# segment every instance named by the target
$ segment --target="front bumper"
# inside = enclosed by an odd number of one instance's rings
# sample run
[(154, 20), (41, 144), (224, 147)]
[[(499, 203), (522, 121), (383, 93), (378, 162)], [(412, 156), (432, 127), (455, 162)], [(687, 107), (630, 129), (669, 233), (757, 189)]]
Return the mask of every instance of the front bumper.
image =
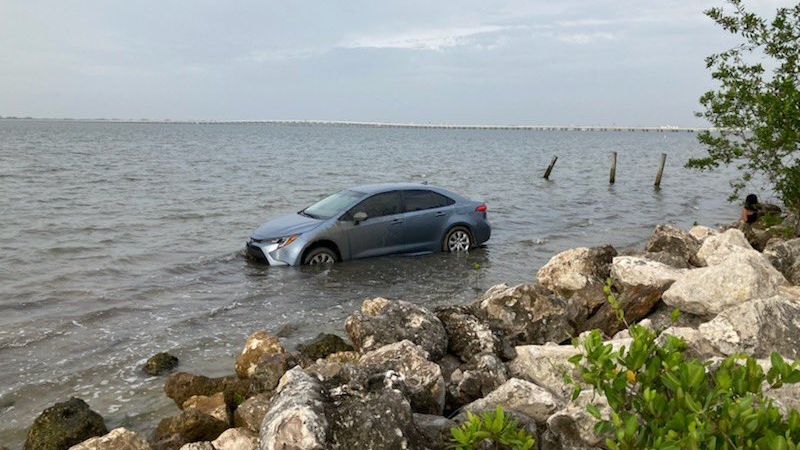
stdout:
[(289, 265), (289, 263), (276, 259), (276, 255), (279, 251), (277, 243), (263, 243), (257, 242), (251, 239), (246, 242), (245, 245), (246, 253), (248, 257), (262, 263), (278, 266), (279, 265)]

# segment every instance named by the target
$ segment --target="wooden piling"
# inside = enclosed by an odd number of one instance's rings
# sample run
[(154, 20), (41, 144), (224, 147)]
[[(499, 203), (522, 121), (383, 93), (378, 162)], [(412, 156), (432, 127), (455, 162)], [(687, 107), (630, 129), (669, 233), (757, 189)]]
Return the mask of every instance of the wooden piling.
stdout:
[(655, 187), (660, 187), (661, 182), (666, 158), (666, 153), (662, 153), (656, 179), (654, 183)]
[(554, 156), (551, 161), (545, 173), (543, 178), (549, 181), (549, 177), (551, 173), (558, 158), (557, 156)]
[(616, 163), (617, 161), (617, 152), (612, 152), (611, 165), (610, 176), (609, 180), (610, 184), (614, 184), (615, 182)]

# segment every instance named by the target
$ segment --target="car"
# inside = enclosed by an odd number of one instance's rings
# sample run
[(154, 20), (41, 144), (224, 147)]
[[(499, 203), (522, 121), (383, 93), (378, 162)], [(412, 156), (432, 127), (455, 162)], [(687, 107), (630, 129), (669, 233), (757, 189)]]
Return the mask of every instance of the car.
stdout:
[(462, 252), (485, 243), (490, 237), (491, 229), (487, 216), (487, 207), (485, 203), (468, 199), (440, 187), (418, 183), (384, 183), (355, 186), (335, 193), (294, 214), (278, 217), (263, 224), (254, 231), (246, 243), (246, 254), (251, 258), (270, 265), (317, 265), (392, 254), (419, 254), (439, 252)]

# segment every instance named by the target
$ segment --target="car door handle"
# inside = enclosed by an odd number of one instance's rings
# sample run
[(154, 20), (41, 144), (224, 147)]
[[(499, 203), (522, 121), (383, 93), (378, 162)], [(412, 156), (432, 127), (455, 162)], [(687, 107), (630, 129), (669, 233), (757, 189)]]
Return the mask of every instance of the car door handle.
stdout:
[(447, 215), (447, 213), (445, 212), (437, 212), (435, 216), (438, 217), (439, 217)]
[(399, 224), (403, 222), (403, 219), (393, 219), (391, 222), (391, 224)]

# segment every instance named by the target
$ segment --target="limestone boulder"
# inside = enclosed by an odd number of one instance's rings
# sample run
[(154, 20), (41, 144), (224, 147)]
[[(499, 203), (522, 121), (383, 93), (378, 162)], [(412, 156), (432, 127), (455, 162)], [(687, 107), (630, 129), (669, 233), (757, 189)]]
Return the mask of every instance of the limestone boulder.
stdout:
[(172, 399), (178, 407), (182, 407), (185, 402), (191, 397), (196, 395), (205, 396), (212, 396), (219, 392), (223, 392), (227, 403), (232, 406), (234, 396), (249, 397), (251, 393), (251, 384), (250, 380), (239, 379), (238, 377), (225, 377), (213, 378), (182, 372), (172, 372), (167, 378), (164, 389), (167, 397)]
[(573, 334), (574, 326), (568, 312), (566, 302), (540, 286), (524, 284), (512, 287), (502, 284), (493, 287), (471, 305), (470, 310), (494, 331), (503, 336), (506, 341), (512, 345), (541, 344), (548, 342), (560, 343), (569, 339)]
[(783, 274), (792, 285), (800, 285), (800, 238), (796, 238), (789, 240), (771, 240), (766, 246), (763, 252), (773, 266)]
[(486, 353), (499, 353), (500, 343), (489, 326), (481, 321), (464, 306), (447, 306), (435, 309), (435, 313), (442, 323), (448, 336), (448, 352), (458, 357), (464, 362), (468, 362), (476, 355)]
[(720, 233), (717, 230), (706, 226), (695, 225), (687, 232), (699, 242), (703, 243), (707, 237), (718, 235)]
[[(180, 447), (180, 450), (217, 450), (212, 443), (207, 441), (201, 442), (195, 442), (186, 444)], [(164, 450), (163, 448), (158, 450)]]
[(298, 366), (285, 373), (277, 389), (270, 408), (263, 420), (260, 430), (260, 450), (302, 449), (315, 450), (327, 450), (326, 442), (328, 435), (329, 424), (325, 414), (325, 390), (317, 379), (308, 374)]
[(430, 450), (448, 450), (453, 448), (451, 440), (452, 436), (450, 429), (459, 425), (456, 422), (440, 415), (429, 415), (414, 413), (413, 420), (423, 438), (426, 443), (426, 447)]
[(441, 369), (438, 365), (428, 360), (428, 353), (419, 346), (407, 340), (387, 345), (363, 355), (360, 361), (359, 365), (370, 373), (384, 373), (390, 371), (396, 372), (402, 377), (407, 388), (411, 405), (414, 412), (429, 414), (442, 414), (444, 406), (446, 391)]
[(246, 428), (256, 433), (260, 432), (260, 426), (265, 416), (271, 405), (271, 401), (273, 393), (269, 392), (255, 395), (247, 399), (238, 406), (234, 413), (234, 426), (238, 428)]
[(544, 424), (550, 416), (564, 406), (563, 401), (555, 396), (549, 391), (533, 383), (520, 379), (512, 378), (483, 398), (477, 400), (465, 406), (460, 416), (461, 420), (465, 418), (465, 412), (478, 413), (493, 410), (499, 405), (507, 411), (514, 411), (533, 419), (536, 423)]
[(658, 225), (649, 239), (646, 245), (646, 252), (667, 252), (680, 258), (693, 266), (695, 262), (695, 256), (700, 246), (698, 240), (686, 231), (672, 225)]
[(214, 440), (224, 431), (230, 426), (225, 422), (203, 413), (195, 409), (189, 409), (180, 412), (174, 416), (162, 419), (157, 426), (154, 435), (156, 441), (179, 441), (182, 445), (188, 443)]
[(800, 298), (787, 296), (783, 294), (769, 298), (753, 300), (725, 310), (708, 323), (700, 325), (699, 332), (726, 356), (738, 352), (744, 352), (757, 358), (768, 358), (770, 353), (774, 351), (789, 359), (797, 359), (800, 355), (800, 321), (796, 318), (800, 317)]
[[(620, 307), (624, 314), (624, 318), (627, 323), (635, 323), (648, 316), (656, 307), (669, 283), (649, 285), (635, 285), (627, 287), (623, 292), (616, 297)], [(599, 329), (607, 336), (612, 336), (621, 330), (627, 328), (626, 323), (619, 318), (615, 309), (609, 302), (600, 307), (596, 313), (580, 326), (578, 331), (582, 332), (594, 329)]]
[(298, 352), (301, 356), (309, 359), (312, 361), (326, 357), (331, 354), (347, 351), (352, 351), (353, 347), (342, 339), (340, 336), (333, 334), (320, 334), (309, 342), (298, 345)]
[(408, 340), (421, 347), (428, 352), (431, 360), (435, 361), (443, 357), (447, 350), (448, 344), (447, 335), (441, 321), (429, 310), (405, 301), (392, 301), (381, 297), (363, 301), (361, 310), (351, 315), (346, 319), (345, 328), (350, 339), (357, 351), (364, 353), (377, 349), (385, 345)]
[(641, 257), (627, 256), (614, 257), (611, 266), (611, 276), (615, 283), (621, 286), (623, 290), (629, 287), (638, 285), (652, 287), (656, 289), (666, 290), (669, 286), (689, 270), (683, 269), (678, 269), (671, 266)]
[(500, 359), (492, 353), (484, 353), (475, 356), (467, 363), (463, 364), (451, 372), (446, 382), (447, 388), (447, 410), (454, 410), (462, 406), (484, 397), (502, 385), (508, 380), (507, 368)]
[(34, 421), (28, 431), (26, 440), (24, 444), (24, 450), (63, 450), (94, 437), (104, 436), (108, 433), (102, 416), (92, 410), (83, 400), (74, 397), (65, 402), (58, 403), (44, 410)]
[(264, 330), (253, 332), (246, 340), (245, 345), (241, 353), (237, 358), (235, 368), (237, 376), (244, 379), (251, 377), (255, 370), (258, 362), (263, 356), (273, 354), (282, 353), (285, 351), (277, 338), (272, 336)]
[(697, 261), (702, 266), (710, 266), (717, 265), (724, 261), (733, 253), (739, 252), (743, 249), (753, 249), (745, 237), (744, 233), (737, 229), (729, 229), (722, 233), (708, 238), (704, 241), (697, 253)]
[(613, 257), (618, 254), (612, 246), (606, 246), (590, 248), (583, 247), (567, 250), (554, 256), (542, 267), (537, 272), (536, 279), (538, 284), (567, 300), (570, 305), (576, 320), (580, 321), (591, 314), (604, 300), (602, 293), (603, 286), (610, 273), (610, 267)]
[[(396, 449), (420, 450), (430, 448), (415, 423), (410, 403), (402, 392), (405, 387), (402, 377), (386, 376), (382, 382), (369, 384), (366, 389), (354, 391), (339, 391), (331, 396), (331, 401), (326, 408), (330, 425), (326, 450), (373, 450)], [(310, 447), (285, 447), (289, 448), (312, 448)]]
[(611, 410), (604, 396), (590, 391), (583, 391), (575, 401), (569, 403), (562, 409), (550, 416), (547, 420), (547, 431), (543, 434), (540, 449), (585, 449), (602, 448), (605, 436), (598, 436), (594, 431), (594, 427), (598, 420), (586, 411), (586, 406), (590, 403), (594, 404), (600, 412), (601, 416), (605, 421), (609, 419)]
[(222, 433), (219, 437), (212, 442), (213, 448), (216, 450), (257, 450), (259, 447), (259, 442), (258, 435), (249, 429), (243, 428), (231, 428)]
[(694, 315), (705, 316), (713, 316), (730, 307), (755, 299), (772, 297), (778, 293), (778, 287), (788, 284), (785, 277), (779, 272), (758, 252), (746, 249), (732, 254), (718, 265), (691, 270), (676, 281), (662, 296), (664, 302), (668, 305)]
[[(659, 263), (678, 269), (686, 269), (692, 267), (684, 258), (665, 251), (661, 251), (659, 252), (646, 252), (637, 256), (647, 259), (647, 260)], [(638, 255), (625, 255), (628, 256), (636, 256)]]
[(529, 345), (517, 347), (517, 358), (507, 364), (509, 377), (519, 378), (528, 381), (544, 388), (563, 399), (567, 399), (571, 394), (573, 387), (565, 383), (562, 375), (566, 374), (575, 379), (579, 378), (574, 365), (567, 360), (580, 352), (573, 346), (552, 345)]
[(668, 335), (674, 336), (683, 339), (687, 345), (685, 352), (686, 358), (695, 358), (706, 361), (724, 356), (714, 344), (703, 333), (696, 329), (688, 327), (673, 326), (665, 329), (659, 336), (657, 341), (660, 345), (664, 344)]
[(92, 438), (69, 448), (69, 450), (151, 450), (151, 447), (145, 439), (136, 433), (125, 428), (116, 428), (104, 436)]
[(232, 424), (232, 415), (228, 406), (225, 400), (223, 392), (219, 392), (211, 396), (200, 396), (202, 395), (193, 396), (186, 400), (182, 406), (182, 410), (194, 409), (229, 424)]
[(254, 392), (266, 392), (275, 389), (284, 373), (299, 364), (298, 358), (292, 353), (279, 353), (265, 354), (257, 361), (249, 377), (252, 382), (251, 386)]

